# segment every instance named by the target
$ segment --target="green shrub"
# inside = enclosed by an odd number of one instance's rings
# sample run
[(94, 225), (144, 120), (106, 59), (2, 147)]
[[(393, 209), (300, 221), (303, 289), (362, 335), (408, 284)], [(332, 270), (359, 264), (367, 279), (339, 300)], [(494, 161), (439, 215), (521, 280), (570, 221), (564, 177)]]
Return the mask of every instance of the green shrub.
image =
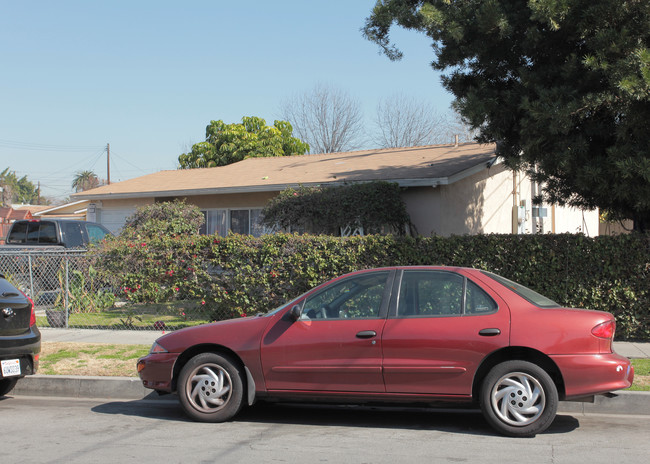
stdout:
[(399, 265), (446, 265), (478, 268), (494, 272), (521, 283), (566, 306), (603, 310), (614, 314), (617, 320), (617, 339), (650, 339), (649, 319), (650, 297), (650, 237), (637, 234), (591, 238), (580, 235), (494, 235), (435, 237), (370, 236), (343, 238), (324, 236), (278, 234), (257, 238), (233, 234), (226, 236), (155, 237), (144, 243), (126, 239), (109, 241), (96, 251), (102, 255), (96, 264), (105, 276), (113, 276), (121, 292), (131, 300), (159, 302), (177, 299), (195, 299), (205, 305), (215, 319), (266, 311), (333, 277), (358, 269)]

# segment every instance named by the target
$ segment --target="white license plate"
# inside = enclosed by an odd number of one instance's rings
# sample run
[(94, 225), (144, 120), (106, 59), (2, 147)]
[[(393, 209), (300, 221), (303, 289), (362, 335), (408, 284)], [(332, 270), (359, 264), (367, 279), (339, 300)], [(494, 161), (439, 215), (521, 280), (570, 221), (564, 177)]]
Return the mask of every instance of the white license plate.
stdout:
[(1, 360), (1, 368), (3, 377), (7, 377), (21, 375), (20, 359), (13, 359), (11, 360)]

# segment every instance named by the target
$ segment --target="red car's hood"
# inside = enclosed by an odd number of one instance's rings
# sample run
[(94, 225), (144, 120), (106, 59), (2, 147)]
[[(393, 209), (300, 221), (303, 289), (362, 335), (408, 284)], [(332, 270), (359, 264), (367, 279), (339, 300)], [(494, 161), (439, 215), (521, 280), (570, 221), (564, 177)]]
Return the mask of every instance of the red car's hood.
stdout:
[(164, 335), (155, 341), (169, 352), (183, 352), (187, 347), (202, 344), (210, 344), (231, 347), (234, 343), (239, 346), (243, 344), (253, 343), (258, 346), (261, 334), (264, 329), (273, 318), (267, 317), (246, 317), (244, 318), (232, 319), (186, 328)]

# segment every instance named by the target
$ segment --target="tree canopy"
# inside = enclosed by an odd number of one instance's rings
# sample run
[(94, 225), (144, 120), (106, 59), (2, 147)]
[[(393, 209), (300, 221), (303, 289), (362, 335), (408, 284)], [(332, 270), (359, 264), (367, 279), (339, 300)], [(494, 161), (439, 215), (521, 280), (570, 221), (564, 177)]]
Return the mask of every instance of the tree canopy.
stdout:
[(27, 179), (27, 176), (19, 177), (16, 176), (15, 172), (10, 171), (10, 168), (7, 168), (0, 173), (0, 185), (3, 189), (3, 193), (0, 197), (4, 199), (7, 204), (12, 203), (21, 203), (28, 204), (35, 203), (38, 198), (38, 193), (37, 189), (33, 183)]
[(292, 136), (293, 130), (291, 124), (285, 121), (275, 121), (272, 127), (266, 125), (266, 121), (258, 117), (242, 117), (242, 123), (225, 124), (222, 120), (212, 121), (206, 128), (206, 140), (193, 145), (192, 150), (179, 156), (179, 168), (184, 169), (214, 167), (227, 165), (247, 158), (301, 155), (309, 152), (309, 145)]
[(390, 29), (394, 24), (425, 33), (431, 39), (435, 55), (432, 68), (444, 72), (442, 83), (455, 97), (454, 105), (466, 122), (479, 131), (479, 142), (497, 142), (497, 152), (511, 168), (524, 170), (543, 185), (543, 196), (548, 202), (588, 208), (599, 207), (621, 217), (634, 219), (636, 230), (650, 230), (650, 132), (647, 127), (650, 120), (650, 2), (645, 0), (378, 0), (362, 31), (368, 39), (377, 43), (390, 59), (400, 59), (401, 52), (390, 40)]
[(97, 175), (92, 171), (85, 170), (87, 171), (80, 171), (76, 173), (71, 186), (76, 192), (88, 190), (98, 187), (100, 185), (100, 181)]

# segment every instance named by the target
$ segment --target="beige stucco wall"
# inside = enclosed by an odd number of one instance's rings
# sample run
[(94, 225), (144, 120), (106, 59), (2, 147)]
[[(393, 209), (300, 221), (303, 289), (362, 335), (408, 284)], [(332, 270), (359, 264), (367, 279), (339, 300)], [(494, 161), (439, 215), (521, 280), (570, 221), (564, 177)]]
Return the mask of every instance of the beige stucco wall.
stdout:
[(546, 210), (546, 217), (534, 217), (533, 199), (539, 192), (538, 185), (534, 186), (526, 176), (514, 173), (499, 163), (490, 168), (450, 184), (434, 187), (420, 187), (406, 190), (403, 195), (409, 213), (418, 233), (426, 236), (434, 234), (445, 236), (487, 233), (513, 234), (513, 205), (524, 206), (521, 227), (517, 224), (514, 231), (522, 234), (545, 233), (583, 233), (589, 236), (598, 236), (598, 212), (558, 206), (539, 205)]
[(495, 165), (490, 168), (448, 185), (442, 185), (435, 187), (423, 187), (407, 189), (402, 195), (412, 220), (419, 234), (428, 236), (434, 234), (443, 236), (486, 233), (511, 233), (512, 175), (502, 165)]

